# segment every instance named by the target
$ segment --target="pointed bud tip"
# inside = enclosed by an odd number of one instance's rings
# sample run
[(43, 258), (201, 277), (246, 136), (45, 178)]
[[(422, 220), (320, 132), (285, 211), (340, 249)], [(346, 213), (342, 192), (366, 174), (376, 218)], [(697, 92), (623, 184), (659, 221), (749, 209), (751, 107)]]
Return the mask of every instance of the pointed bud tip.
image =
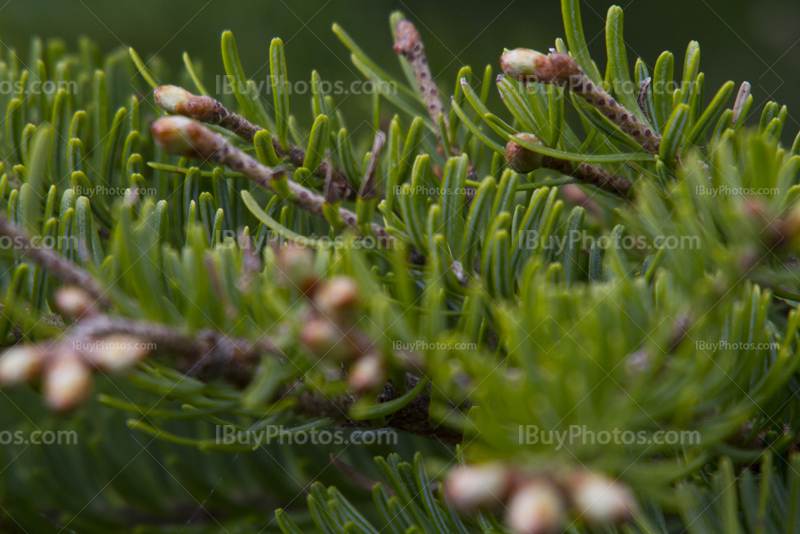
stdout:
[(225, 145), (227, 141), (201, 124), (188, 118), (176, 115), (161, 118), (154, 122), (151, 128), (151, 132), (157, 144), (167, 153), (200, 159), (215, 161), (214, 157), (217, 151)]
[(523, 80), (526, 78), (537, 78), (539, 74), (540, 65), (547, 61), (547, 56), (537, 51), (523, 48), (518, 48), (503, 53), (500, 58), (500, 64), (504, 73), (510, 77), (519, 80)]
[(314, 296), (314, 302), (318, 310), (326, 317), (337, 323), (343, 323), (350, 319), (352, 319), (357, 311), (360, 295), (358, 286), (352, 278), (344, 276), (336, 276), (326, 281), (318, 290)]
[(387, 378), (385, 364), (382, 357), (378, 354), (370, 353), (359, 359), (352, 367), (349, 378), (350, 384), (355, 390), (360, 392), (373, 391), (382, 387), (386, 382)]
[(91, 362), (101, 369), (113, 372), (124, 370), (134, 365), (142, 360), (151, 352), (149, 344), (140, 338), (128, 335), (119, 334), (106, 337), (101, 341), (98, 349), (89, 354)]
[[(505, 154), (506, 163), (516, 172), (526, 174), (535, 170), (541, 167), (544, 159), (543, 155), (528, 149), (511, 139), (506, 145)], [(518, 133), (514, 137), (531, 144), (544, 145), (535, 135), (526, 133)]]
[(472, 512), (478, 508), (495, 507), (506, 499), (513, 483), (513, 474), (502, 464), (489, 462), (490, 463), (459, 466), (449, 472), (445, 481), (444, 490), (448, 498), (457, 509), (467, 512)]
[(626, 485), (601, 475), (587, 472), (576, 476), (568, 486), (571, 500), (576, 510), (588, 523), (598, 525), (606, 525), (619, 523), (629, 519), (635, 506), (635, 500), (631, 492)]
[(68, 316), (74, 318), (79, 318), (90, 313), (96, 302), (88, 293), (81, 288), (76, 286), (64, 286), (57, 291), (54, 296), (55, 304), (59, 311)]
[(518, 490), (512, 495), (508, 505), (507, 520), (512, 531), (518, 534), (542, 534), (559, 531), (564, 526), (566, 519), (566, 507), (563, 499), (557, 489), (550, 483), (543, 481), (534, 481), (527, 484)]
[(35, 346), (28, 345), (15, 347), (8, 350), (0, 357), (0, 384), (7, 386), (12, 386), (28, 382), (38, 375), (44, 363), (45, 357), (41, 350)]
[(194, 95), (188, 91), (180, 87), (171, 85), (158, 86), (154, 91), (154, 98), (157, 105), (169, 113), (175, 114), (181, 112), (181, 107), (187, 103)]
[(44, 389), (46, 401), (50, 407), (59, 412), (65, 412), (74, 409), (88, 397), (91, 387), (91, 371), (87, 363), (79, 356), (71, 354), (62, 354), (48, 368), (45, 373)]

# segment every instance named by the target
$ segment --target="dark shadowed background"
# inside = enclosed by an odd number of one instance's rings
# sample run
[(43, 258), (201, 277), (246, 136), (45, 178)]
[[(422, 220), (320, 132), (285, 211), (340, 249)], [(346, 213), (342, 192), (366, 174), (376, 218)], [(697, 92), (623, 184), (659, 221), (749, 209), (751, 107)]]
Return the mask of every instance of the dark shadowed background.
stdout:
[[(63, 37), (73, 49), (78, 35), (87, 34), (106, 51), (125, 45), (134, 47), (144, 58), (157, 53), (177, 68), (184, 50), (203, 63), (205, 84), (213, 91), (215, 75), (223, 72), (218, 40), (223, 29), (233, 30), (247, 75), (262, 80), (268, 73), (268, 52), (270, 40), (277, 35), (285, 41), (289, 77), (306, 79), (315, 67), (325, 80), (350, 82), (358, 77), (346, 49), (331, 31), (332, 22), (340, 23), (378, 63), (399, 75), (400, 71), (392, 50), (387, 16), (397, 8), (417, 24), (427, 49), (433, 72), (443, 90), (451, 92), (459, 68), (467, 63), (481, 70), (489, 62), (497, 69), (497, 59), (502, 49), (523, 46), (545, 50), (564, 34), (559, 0), (464, 0), (460, 1), (402, 0), (237, 0), (136, 0), (10, 0), (0, 7), (0, 37), (4, 46), (17, 48), (23, 58), (31, 35)], [(633, 0), (622, 4), (625, 14), (625, 35), (632, 67), (637, 55), (651, 67), (662, 50), (675, 52), (677, 77), (688, 40), (695, 39), (701, 43), (701, 70), (706, 73), (707, 101), (725, 80), (751, 81), (757, 112), (769, 98), (789, 106), (790, 121), (784, 133), (793, 136), (798, 128), (800, 105), (800, 2), (787, 0), (746, 1), (742, 0)], [(610, 3), (605, 0), (587, 0), (582, 3), (584, 26), (592, 54), (602, 71), (605, 63), (604, 20)], [(367, 96), (337, 97), (346, 111), (370, 105)], [(308, 97), (293, 103), (293, 111), (302, 117), (308, 114)]]

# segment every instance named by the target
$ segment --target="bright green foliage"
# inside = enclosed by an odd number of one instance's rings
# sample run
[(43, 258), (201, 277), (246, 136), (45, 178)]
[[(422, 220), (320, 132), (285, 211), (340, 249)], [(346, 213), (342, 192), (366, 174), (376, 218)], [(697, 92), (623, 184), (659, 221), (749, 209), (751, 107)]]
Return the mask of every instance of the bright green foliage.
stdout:
[[(50, 533), (57, 527), (76, 532), (260, 532), (343, 534), (455, 534), (504, 532), (502, 514), (459, 515), (429, 482), (460, 461), (503, 460), (524, 469), (585, 466), (627, 482), (642, 503), (632, 522), (613, 532), (790, 532), (799, 529), (798, 458), (789, 452), (800, 437), (797, 256), (800, 143), (789, 149), (780, 142), (787, 112), (770, 101), (757, 126), (743, 127), (753, 96), (734, 109), (734, 82), (706, 90), (697, 42), (686, 50), (680, 88), (665, 93), (677, 70), (673, 54), (630, 61), (623, 43), (622, 9), (612, 7), (607, 21), (607, 89), (664, 138), (658, 155), (647, 154), (611, 120), (564, 88), (518, 82), (494, 71), (462, 68), (452, 91), (445, 144), (458, 152), (438, 151), (435, 130), (405, 58), (400, 63), (412, 86), (396, 80), (361, 49), (338, 24), (332, 30), (352, 53), (353, 65), (378, 88), (371, 124), (390, 119), (376, 173), (380, 199), (348, 197), (341, 204), (357, 213), (360, 229), (378, 222), (395, 239), (392, 250), (366, 246), (329, 210), (319, 219), (226, 168), (161, 153), (146, 126), (159, 113), (149, 95), (151, 87), (171, 81), (206, 95), (200, 66), (185, 54), (186, 73), (169, 73), (161, 61), (124, 50), (103, 57), (88, 39), (69, 54), (56, 41), (33, 47), (27, 71), (9, 54), (0, 61), (0, 82), (21, 82), (18, 95), (0, 95), (6, 125), (1, 140), (0, 210), (31, 235), (49, 239), (60, 254), (92, 273), (107, 287), (114, 315), (168, 325), (187, 334), (210, 330), (238, 339), (271, 338), (284, 356), (265, 355), (246, 386), (184, 375), (167, 353), (120, 378), (97, 379), (100, 395), (68, 420), (48, 414), (30, 391), (3, 391), (3, 430), (78, 430), (78, 446), (9, 445), (0, 449), (4, 473), (0, 480), (3, 528)], [(230, 138), (266, 165), (284, 167), (295, 181), (322, 194), (325, 180), (314, 173), (326, 159), (362, 192), (374, 134), (348, 127), (333, 98), (322, 94), (319, 73), (311, 74), (313, 123), (299, 125), (290, 112), (283, 42), (275, 38), (269, 50), (272, 96), (258, 93), (239, 59), (232, 33), (222, 35), (222, 56), (235, 94), (217, 97), (263, 129), (252, 145)], [(384, 404), (367, 393), (344, 414), (300, 418), (293, 409), (302, 394), (343, 395), (349, 385), (299, 343), (311, 305), (277, 268), (278, 244), (293, 241), (313, 246), (318, 276), (349, 275), (358, 282), (362, 302), (353, 322), (375, 344), (397, 385), (407, 371), (422, 378), (417, 387)], [(385, 481), (370, 494), (327, 469), (321, 482), (308, 488), (307, 504), (291, 499), (327, 466), (327, 447), (225, 444), (216, 440), (215, 425), (233, 425), (243, 434), (282, 424), (288, 438), (353, 419), (380, 428), (429, 385), (431, 423), (464, 432), (459, 451), (407, 435), (396, 448), (346, 447), (342, 458), (358, 471)], [(53, 339), (66, 329), (54, 316), (57, 279), (10, 248), (1, 249), (2, 343)], [(519, 143), (546, 156), (599, 167), (635, 183), (629, 200), (581, 184), (586, 203), (563, 191), (577, 180), (543, 168), (523, 176), (505, 166), (504, 145), (518, 132), (534, 133), (544, 144)], [(595, 434), (621, 429), (649, 437), (660, 432), (691, 436), (691, 443), (522, 443), (529, 428), (564, 433), (577, 426)], [(562, 0), (567, 40), (554, 46), (572, 54), (595, 83), (604, 81), (585, 44), (577, 1)], [(307, 152), (300, 168), (277, 156), (270, 133), (284, 151), (292, 143)], [(77, 89), (42, 95), (30, 89), (44, 77)], [(251, 240), (264, 270), (249, 272), (240, 234)], [(189, 523), (181, 513), (202, 506), (221, 521)], [(370, 457), (398, 450), (410, 464)], [(500, 91), (505, 109), (485, 105), (492, 90)], [(639, 96), (640, 83), (652, 75), (651, 85)], [(412, 246), (425, 262), (411, 262)], [(266, 511), (280, 507), (274, 522)]]

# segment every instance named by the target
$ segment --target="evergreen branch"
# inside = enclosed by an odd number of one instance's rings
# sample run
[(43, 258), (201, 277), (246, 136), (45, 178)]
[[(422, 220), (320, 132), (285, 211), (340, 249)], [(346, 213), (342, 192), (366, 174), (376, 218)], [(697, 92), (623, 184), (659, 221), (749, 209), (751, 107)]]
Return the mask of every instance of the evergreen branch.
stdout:
[(525, 49), (516, 49), (504, 53), (499, 61), (505, 74), (520, 81), (530, 81), (563, 86), (582, 98), (588, 103), (594, 106), (605, 116), (617, 125), (647, 151), (658, 155), (661, 138), (637, 118), (635, 114), (627, 110), (600, 86), (592, 82), (578, 65), (575, 59), (564, 53), (552, 52), (547, 56), (536, 51)]
[(542, 145), (541, 141), (532, 134), (520, 133), (506, 144), (505, 156), (507, 164), (515, 171), (526, 174), (540, 168), (547, 168), (577, 179), (581, 182), (618, 195), (624, 198), (628, 197), (633, 184), (626, 178), (612, 174), (591, 164), (565, 160), (541, 154), (528, 149), (523, 145)]
[(41, 246), (34, 245), (30, 237), (7, 217), (0, 215), (0, 235), (10, 238), (15, 249), (21, 252), (20, 260), (28, 259), (41, 266), (44, 270), (66, 283), (83, 288), (90, 296), (105, 307), (111, 306), (111, 302), (106, 289), (99, 283), (95, 277), (74, 263), (64, 258), (52, 249)]
[[(158, 87), (154, 90), (154, 97), (157, 105), (169, 113), (181, 115), (202, 122), (219, 126), (232, 132), (247, 142), (252, 144), (257, 133), (265, 129), (260, 126), (256, 125), (222, 105), (219, 101), (207, 96), (197, 96), (180, 87), (167, 85)], [(332, 166), (329, 161), (324, 161), (315, 169), (311, 169), (314, 174), (324, 179), (329, 172), (333, 175), (333, 182), (343, 189), (341, 193), (346, 199), (350, 191), (355, 191), (353, 184), (356, 177), (346, 177), (343, 171)], [(289, 142), (288, 148), (284, 149), (277, 136), (270, 134), (271, 142), (276, 155), (282, 158), (286, 158), (294, 167), (303, 167), (306, 156), (306, 151)]]
[[(433, 77), (424, 51), (424, 47), (419, 33), (414, 24), (404, 19), (397, 22), (395, 29), (396, 39), (394, 45), (394, 51), (404, 57), (410, 64), (429, 115), (434, 125), (434, 129), (440, 144), (444, 149), (446, 145), (442, 136), (447, 136), (448, 128), (448, 121), (443, 104), (440, 98), (438, 88)], [(451, 151), (455, 156), (459, 152), (457, 147), (451, 147)], [(440, 129), (440, 124), (445, 126)]]
[[(235, 147), (224, 138), (195, 121), (180, 117), (168, 117), (157, 120), (152, 127), (152, 132), (156, 140), (168, 153), (182, 155), (225, 165), (235, 171), (240, 173), (260, 187), (275, 192), (308, 213), (325, 220), (324, 207), (326, 203), (324, 197), (291, 180), (286, 179), (285, 172), (279, 169), (272, 169), (263, 165), (247, 154)], [(338, 212), (344, 222), (360, 235), (364, 236), (356, 214), (344, 208), (339, 208)], [(383, 248), (390, 248), (394, 239), (378, 223), (370, 223), (371, 228)]]

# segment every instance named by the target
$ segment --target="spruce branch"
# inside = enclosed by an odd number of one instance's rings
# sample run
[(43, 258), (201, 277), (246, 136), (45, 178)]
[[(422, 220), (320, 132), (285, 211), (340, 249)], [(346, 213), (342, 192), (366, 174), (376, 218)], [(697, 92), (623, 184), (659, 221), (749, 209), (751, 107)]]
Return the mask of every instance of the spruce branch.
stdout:
[[(158, 87), (153, 91), (156, 104), (169, 113), (180, 115), (202, 122), (219, 126), (232, 132), (248, 143), (253, 143), (256, 134), (265, 129), (260, 126), (253, 124), (245, 118), (226, 108), (222, 103), (208, 96), (198, 96), (178, 86), (167, 85)], [(355, 191), (353, 184), (356, 177), (347, 177), (343, 171), (334, 167), (329, 160), (325, 160), (315, 169), (310, 169), (316, 175), (324, 179), (330, 172), (334, 184), (341, 189), (339, 194), (345, 197), (349, 196), (350, 191)], [(277, 156), (286, 159), (295, 167), (302, 167), (306, 156), (306, 151), (290, 143), (287, 149), (283, 148), (277, 136), (270, 134), (271, 142)]]
[[(151, 130), (157, 142), (167, 153), (181, 155), (224, 165), (235, 171), (240, 173), (260, 187), (275, 192), (311, 215), (324, 219), (325, 198), (297, 183), (287, 179), (283, 170), (266, 167), (244, 152), (233, 146), (229, 141), (195, 121), (182, 117), (174, 116), (160, 119), (154, 123)], [(390, 248), (394, 240), (383, 227), (374, 222), (369, 225), (383, 248)], [(339, 207), (338, 212), (344, 222), (363, 237), (363, 232), (359, 225), (356, 214), (344, 208)]]
[(0, 215), (0, 235), (10, 238), (14, 248), (20, 252), (20, 260), (29, 260), (39, 265), (48, 273), (66, 283), (83, 288), (91, 297), (105, 307), (111, 306), (111, 302), (106, 290), (93, 275), (74, 263), (66, 259), (52, 249), (46, 247), (34, 245), (30, 236), (5, 216)]
[(548, 56), (532, 50), (519, 48), (504, 53), (500, 59), (501, 67), (505, 74), (520, 81), (529, 81), (562, 86), (584, 99), (588, 103), (594, 106), (605, 116), (617, 125), (647, 151), (654, 154), (659, 152), (661, 137), (656, 134), (632, 113), (621, 105), (601, 87), (592, 82), (571, 56), (558, 52), (551, 52)]
[[(397, 22), (395, 29), (396, 39), (393, 47), (395, 52), (403, 56), (411, 66), (428, 113), (433, 123), (440, 146), (445, 147), (443, 136), (447, 136), (448, 128), (448, 121), (442, 101), (439, 95), (439, 91), (431, 72), (420, 35), (414, 24), (404, 19)], [(457, 154), (459, 150), (455, 147), (451, 147), (453, 154)], [(440, 128), (440, 123), (444, 128)]]
[[(612, 174), (591, 164), (569, 161), (540, 154), (526, 148), (513, 140), (510, 140), (506, 146), (505, 156), (507, 164), (518, 173), (526, 174), (540, 168), (547, 168), (575, 178), (581, 182), (618, 195), (627, 199), (633, 184), (626, 178)], [(533, 134), (518, 133), (515, 137), (527, 143), (542, 145), (541, 141)]]

